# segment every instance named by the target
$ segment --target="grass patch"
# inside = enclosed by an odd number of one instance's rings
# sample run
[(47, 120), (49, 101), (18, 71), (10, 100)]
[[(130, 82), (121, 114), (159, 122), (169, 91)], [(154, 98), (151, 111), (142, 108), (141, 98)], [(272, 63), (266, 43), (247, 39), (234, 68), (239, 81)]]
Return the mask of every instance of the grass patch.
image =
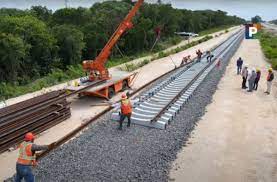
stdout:
[(19, 96), (28, 93), (40, 90), (44, 88), (58, 84), (64, 82), (77, 78), (84, 76), (85, 74), (81, 65), (77, 65), (73, 66), (72, 65), (67, 68), (67, 72), (59, 69), (55, 69), (45, 77), (38, 79), (28, 84), (24, 85), (19, 85), (16, 83), (13, 84), (9, 83), (0, 83), (0, 100), (4, 100), (10, 98)]
[(149, 63), (151, 61), (147, 59), (145, 59), (145, 60), (136, 64), (132, 63), (129, 63), (125, 64), (126, 69), (122, 69), (128, 71), (133, 71)]
[(214, 33), (220, 31), (225, 30), (225, 34), (226, 33), (230, 30), (227, 30), (235, 25), (223, 25), (225, 26), (221, 26), (214, 28), (213, 28), (199, 32), (199, 34), (198, 32), (199, 36), (201, 36)]
[(273, 34), (268, 32), (260, 31), (256, 36), (260, 41), (263, 52), (266, 57), (271, 65), (273, 69), (277, 70), (277, 36)]

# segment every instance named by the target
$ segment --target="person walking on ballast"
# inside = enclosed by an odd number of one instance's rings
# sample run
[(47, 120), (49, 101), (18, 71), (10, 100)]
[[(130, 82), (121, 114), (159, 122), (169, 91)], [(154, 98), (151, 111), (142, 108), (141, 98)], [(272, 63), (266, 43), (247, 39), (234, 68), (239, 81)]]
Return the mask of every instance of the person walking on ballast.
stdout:
[(132, 107), (134, 106), (132, 106), (136, 101), (137, 103), (137, 100), (131, 101), (130, 100), (127, 95), (128, 94), (123, 93), (121, 97), (121, 99), (120, 103), (113, 104), (112, 107), (116, 108), (114, 109), (116, 110), (120, 108), (120, 116), (119, 125), (118, 129), (121, 130), (122, 130), (123, 123), (126, 117), (127, 117), (128, 120), (127, 127), (130, 127), (131, 123)]

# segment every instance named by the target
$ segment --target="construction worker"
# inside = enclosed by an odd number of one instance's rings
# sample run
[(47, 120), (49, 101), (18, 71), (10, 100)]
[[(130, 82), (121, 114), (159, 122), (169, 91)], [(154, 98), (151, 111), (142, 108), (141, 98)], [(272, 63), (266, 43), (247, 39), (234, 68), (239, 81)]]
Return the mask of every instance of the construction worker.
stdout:
[(243, 81), (242, 82), (242, 89), (246, 89), (247, 88), (246, 83), (248, 75), (248, 67), (245, 65), (242, 71), (242, 77)]
[(127, 127), (130, 127), (131, 122), (132, 106), (131, 101), (130, 101), (125, 93), (123, 93), (121, 99), (121, 108), (120, 106), (121, 112), (119, 124), (119, 130), (123, 130), (122, 129), (123, 122), (127, 116), (128, 122)]
[(211, 51), (207, 51), (207, 61), (209, 64), (212, 60), (212, 59), (214, 56)]
[(181, 66), (185, 65), (186, 64), (191, 61), (190, 55), (183, 57), (182, 61), (180, 65)]
[(197, 56), (197, 62), (200, 62), (201, 60), (202, 54), (203, 54), (200, 50), (199, 48), (196, 52)]
[(261, 72), (258, 68), (256, 71), (256, 78), (254, 84), (254, 90), (257, 90), (259, 81), (261, 76)]
[(36, 166), (37, 165), (35, 155), (36, 152), (48, 149), (50, 146), (44, 145), (38, 145), (34, 144), (34, 142), (35, 136), (31, 133), (27, 133), (24, 138), (24, 142), (22, 142), (19, 146), (19, 154), (18, 159), (16, 165), (16, 175), (15, 182), (21, 182), (23, 178), (25, 181), (26, 182), (34, 182), (34, 176), (32, 172), (32, 166)]
[(248, 80), (248, 92), (252, 92), (254, 88), (254, 83), (257, 75), (255, 69), (252, 69), (251, 74), (249, 71)]
[(269, 95), (271, 91), (272, 81), (274, 80), (274, 76), (272, 68), (271, 67), (268, 71), (267, 80), (267, 89), (265, 93), (267, 93)]
[(129, 96), (128, 92), (127, 94), (123, 93), (121, 97), (121, 99), (120, 103), (113, 104), (112, 107), (116, 108), (114, 109), (116, 110), (120, 108), (120, 114), (119, 125), (118, 129), (121, 130), (122, 130), (123, 121), (124, 121), (127, 116), (128, 122), (127, 127), (130, 127), (131, 122), (132, 108), (132, 103), (129, 99), (128, 96)]
[(239, 59), (237, 61), (237, 75), (241, 74), (242, 67), (243, 63), (243, 61), (240, 56)]

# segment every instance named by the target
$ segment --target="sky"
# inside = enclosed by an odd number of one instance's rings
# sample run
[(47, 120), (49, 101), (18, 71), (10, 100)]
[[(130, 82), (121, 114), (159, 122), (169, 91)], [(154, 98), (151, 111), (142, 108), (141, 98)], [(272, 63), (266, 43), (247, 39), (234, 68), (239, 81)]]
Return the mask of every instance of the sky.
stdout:
[[(236, 15), (243, 18), (248, 20), (252, 17), (256, 15), (261, 15), (262, 19), (268, 21), (268, 20), (277, 19), (277, 0), (162, 0), (162, 2), (167, 3), (171, 3), (174, 8), (184, 9), (201, 10), (205, 9), (220, 10), (226, 11), (230, 15)], [(65, 0), (0, 0), (0, 7), (13, 8), (25, 9), (29, 8), (34, 5), (39, 5), (46, 6), (50, 9), (54, 10), (66, 7), (65, 6)], [(67, 0), (69, 7), (76, 7), (80, 6), (85, 7), (90, 7), (94, 3), (104, 1), (102, 0)], [(157, 1), (155, 0), (144, 0), (147, 2), (151, 2), (152, 3)]]

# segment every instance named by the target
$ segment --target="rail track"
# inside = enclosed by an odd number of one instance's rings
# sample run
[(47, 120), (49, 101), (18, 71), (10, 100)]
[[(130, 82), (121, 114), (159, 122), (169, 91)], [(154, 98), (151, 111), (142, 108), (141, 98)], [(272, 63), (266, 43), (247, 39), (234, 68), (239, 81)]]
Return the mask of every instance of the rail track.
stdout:
[[(197, 64), (196, 59), (195, 59), (181, 67), (178, 67), (160, 76), (131, 93), (130, 92), (130, 97), (136, 97), (136, 95), (146, 88), (157, 82), (160, 79), (166, 77), (167, 79), (154, 87), (141, 96), (140, 101), (141, 99), (140, 103), (147, 100), (147, 97), (151, 96), (156, 91), (160, 89), (158, 89), (161, 85), (165, 85), (164, 86), (169, 84), (168, 80), (174, 80), (174, 76), (181, 74), (181, 73), (186, 71), (194, 65)], [(82, 124), (82, 125), (66, 135), (57, 141), (52, 144), (52, 148), (49, 149), (37, 155), (37, 159), (39, 160), (45, 156), (53, 150), (68, 141), (78, 133), (84, 129), (90, 124), (92, 123), (105, 114), (109, 112), (113, 109), (112, 107), (108, 107), (100, 113), (95, 116), (90, 120)], [(217, 46), (212, 50), (215, 50), (227, 42), (233, 37), (236, 36), (236, 39), (231, 39), (236, 42), (234, 42), (230, 41), (233, 43), (232, 49), (236, 49), (240, 43), (242, 39), (243, 34), (244, 33), (241, 31), (234, 33), (232, 37)], [(165, 112), (167, 107), (164, 107), (159, 113), (158, 111), (155, 118), (152, 119), (158, 119), (160, 116), (160, 114)], [(146, 126), (155, 127), (155, 120), (154, 122), (149, 119), (147, 122)], [(214, 59), (212, 64), (207, 65), (208, 67), (211, 66), (209, 71), (211, 71), (214, 67), (216, 63), (214, 60), (218, 58), (216, 56)], [(118, 111), (113, 113), (112, 114), (112, 119), (114, 119), (118, 120)], [(223, 51), (225, 48), (226, 50), (225, 52), (229, 50), (227, 45), (227, 47), (220, 49)], [(166, 106), (170, 106), (172, 105), (168, 103)], [(164, 129), (159, 126), (158, 128), (162, 129)], [(223, 56), (222, 54), (223, 52), (222, 51), (221, 56)], [(142, 124), (140, 123), (135, 123), (138, 124)], [(132, 122), (134, 123), (134, 119)], [(136, 105), (139, 106), (139, 104)], [(174, 97), (177, 98), (179, 97)]]
[[(234, 48), (240, 41), (243, 35), (241, 31), (237, 32), (230, 38), (218, 46), (213, 50), (214, 57), (211, 62), (207, 62), (206, 57), (204, 55), (200, 61), (195, 61), (187, 65), (181, 69), (164, 81), (145, 93), (139, 97), (139, 102), (136, 103), (131, 117), (132, 123), (145, 126), (150, 127), (161, 129), (166, 129), (167, 125), (172, 121), (176, 115), (180, 110), (188, 101), (193, 94), (196, 89), (205, 78), (212, 69), (216, 66), (218, 58), (224, 57), (230, 49)], [(112, 113), (112, 120), (119, 120), (120, 116), (120, 111), (118, 110)]]
[[(134, 96), (139, 92), (163, 77), (168, 77), (167, 79), (154, 87), (139, 97), (140, 102), (136, 104), (132, 118), (132, 122), (136, 124), (163, 129), (172, 121), (174, 117), (189, 99), (197, 87), (204, 79), (207, 74), (214, 68), (216, 64), (215, 60), (220, 57), (224, 56), (224, 54), (234, 47), (234, 45), (239, 43), (242, 36), (242, 31), (236, 33), (230, 38), (214, 48), (213, 52), (215, 56), (211, 63), (206, 63), (206, 57), (205, 55), (199, 64), (195, 59), (191, 62), (181, 67), (178, 67), (164, 74), (152, 81), (146, 84), (137, 90), (131, 93), (130, 96)], [(32, 101), (25, 101), (27, 103), (9, 106), (11, 109), (7, 107), (0, 110), (0, 128), (2, 132), (4, 120), (1, 118), (8, 117), (9, 119), (16, 118), (24, 113), (23, 111), (37, 111), (36, 115), (33, 112), (29, 118), (34, 118), (39, 116), (39, 110), (41, 114), (47, 109), (51, 112), (56, 113), (58, 108), (57, 102), (63, 102), (64, 107), (69, 107), (66, 98), (78, 93), (85, 89), (102, 83), (102, 81), (92, 83), (92, 84), (86, 88), (68, 94), (64, 94), (57, 96), (52, 96), (52, 101), (50, 101), (51, 96), (49, 96), (49, 100), (46, 96), (40, 96), (48, 99), (45, 100), (36, 98)], [(71, 132), (59, 140), (53, 143), (52, 148), (38, 155), (37, 158), (39, 159), (46, 155), (51, 151), (69, 140), (93, 122), (103, 115), (112, 110), (112, 107), (109, 107)], [(16, 129), (17, 126), (22, 125), (13, 123), (6, 125), (7, 130), (12, 130), (10, 137), (14, 139), (7, 146), (2, 145), (2, 136), (0, 142), (0, 152), (7, 150), (9, 145), (9, 147), (21, 142), (23, 135), (27, 130)], [(62, 120), (64, 120), (70, 116), (70, 112), (61, 109), (58, 111), (62, 113), (64, 118), (56, 119), (52, 124), (45, 121), (41, 128), (31, 127), (36, 122), (25, 123), (25, 126), (32, 128), (32, 132), (39, 133), (53, 126)], [(118, 112), (111, 114), (114, 119), (118, 118)], [(12, 110), (19, 111), (20, 114), (16, 114)], [(31, 107), (32, 104), (36, 106)]]

